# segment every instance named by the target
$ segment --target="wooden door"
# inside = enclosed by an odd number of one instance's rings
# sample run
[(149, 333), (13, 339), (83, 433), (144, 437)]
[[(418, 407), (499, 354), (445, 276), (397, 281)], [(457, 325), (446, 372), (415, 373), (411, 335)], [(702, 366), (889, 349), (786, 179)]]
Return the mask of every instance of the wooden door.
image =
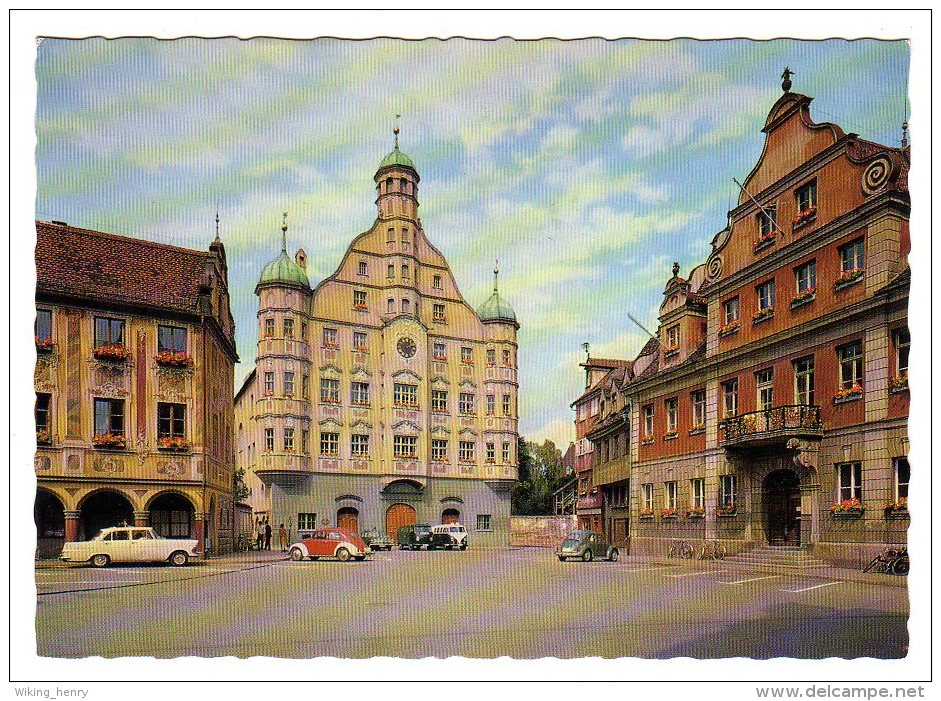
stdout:
[(450, 508), (444, 510), (442, 514), (441, 523), (446, 524), (459, 523), (460, 519), (460, 512), (456, 509)]
[(345, 507), (338, 510), (337, 515), (337, 527), (347, 529), (351, 531), (358, 532), (358, 510), (352, 507)]
[(389, 507), (386, 514), (386, 528), (388, 536), (395, 541), (397, 537), (397, 533), (399, 528), (406, 525), (414, 525), (417, 521), (417, 516), (414, 508), (406, 504), (398, 503)]
[(780, 470), (769, 475), (765, 482), (765, 505), (768, 542), (772, 545), (800, 545), (800, 502), (799, 481), (796, 474), (790, 470)]

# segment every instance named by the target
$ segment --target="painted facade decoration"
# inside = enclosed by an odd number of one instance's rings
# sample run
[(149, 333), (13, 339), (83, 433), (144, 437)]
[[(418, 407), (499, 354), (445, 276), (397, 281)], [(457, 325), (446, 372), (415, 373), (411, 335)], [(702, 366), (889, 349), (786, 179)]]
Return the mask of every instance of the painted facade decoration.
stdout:
[(230, 313), (225, 249), (218, 235), (207, 251), (190, 250), (38, 220), (36, 224), (37, 305), (35, 374), (37, 451), (35, 461), (38, 490), (35, 509), (39, 557), (56, 557), (64, 541), (91, 539), (101, 527), (124, 524), (153, 526), (161, 535), (199, 539), (204, 552), (225, 552), (232, 547), (234, 449), (232, 419), (235, 350), (234, 323)]

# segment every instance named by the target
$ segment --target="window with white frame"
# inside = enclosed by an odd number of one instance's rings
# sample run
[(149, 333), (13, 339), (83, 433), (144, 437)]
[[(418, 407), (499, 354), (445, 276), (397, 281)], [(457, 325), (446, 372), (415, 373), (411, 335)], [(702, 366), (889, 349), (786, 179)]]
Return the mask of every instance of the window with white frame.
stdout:
[(340, 403), (340, 383), (339, 379), (325, 378), (321, 378), (321, 403), (338, 404)]
[(436, 289), (440, 289), (442, 288), (441, 279), (441, 275), (437, 274), (433, 276), (433, 288)]
[(679, 325), (675, 325), (667, 329), (667, 350), (671, 350), (677, 348), (679, 345)]
[(814, 356), (809, 356), (795, 360), (793, 363), (795, 379), (795, 403), (800, 405), (811, 406), (814, 404)]
[(295, 387), (295, 375), (293, 371), (285, 371), (283, 376), (284, 390), (285, 395), (293, 395)]
[(908, 372), (910, 345), (910, 331), (906, 328), (902, 328), (895, 331), (894, 336), (896, 355), (896, 365), (895, 369), (898, 376), (903, 376), (907, 377)]
[(358, 266), (358, 274), (362, 276), (367, 275), (367, 265), (366, 261), (359, 261)]
[(851, 462), (837, 465), (838, 497), (838, 501), (846, 501), (856, 499), (862, 501), (862, 471), (860, 462)]
[(354, 457), (368, 457), (369, 453), (369, 435), (365, 434), (351, 434), (351, 455)]
[(777, 210), (775, 205), (765, 206), (758, 214), (760, 234), (764, 237), (773, 234), (776, 228), (777, 218)]
[(323, 328), (322, 333), (322, 344), (324, 347), (333, 348), (338, 347), (338, 331), (334, 328)]
[(393, 401), (395, 406), (404, 407), (415, 407), (419, 404), (417, 395), (418, 389), (417, 385), (402, 383), (394, 383), (393, 390)]
[(794, 269), (796, 290), (799, 295), (812, 293), (816, 289), (817, 283), (817, 268), (815, 259), (814, 259)]
[(283, 335), (287, 338), (293, 338), (294, 332), (294, 319), (290, 317), (286, 317), (283, 321)]
[(511, 394), (504, 394), (503, 397), (502, 407), (504, 416), (511, 416)]
[(678, 406), (678, 401), (676, 397), (665, 400), (666, 414), (666, 430), (667, 434), (673, 434), (677, 432)]
[(432, 412), (437, 413), (448, 413), (448, 392), (445, 390), (432, 390), (431, 396)]
[(353, 297), (353, 301), (354, 307), (359, 308), (364, 308), (367, 306), (367, 302), (366, 291), (360, 290), (354, 290)]
[(759, 311), (773, 310), (775, 306), (775, 279), (764, 282), (756, 287)]
[(472, 348), (468, 347), (461, 347), (461, 361), (468, 364), (473, 362), (473, 352)]
[(359, 382), (355, 381), (351, 383), (351, 403), (354, 405), (364, 406), (369, 404), (369, 384), (364, 382)]
[(649, 404), (644, 406), (643, 410), (644, 420), (644, 438), (647, 439), (653, 438), (654, 434), (654, 404)]
[(865, 262), (864, 255), (864, 240), (860, 238), (838, 248), (841, 261), (841, 272), (847, 273), (864, 269)]
[(667, 510), (676, 510), (677, 506), (678, 486), (677, 481), (668, 481), (664, 483), (664, 508)]
[(354, 350), (363, 351), (367, 349), (367, 336), (366, 332), (358, 331), (353, 331), (353, 344)]
[(440, 321), (445, 320), (446, 317), (445, 312), (445, 305), (440, 303), (435, 303), (433, 306), (433, 319)]
[(897, 504), (903, 499), (907, 501), (909, 493), (910, 467), (907, 457), (898, 457), (893, 460), (893, 465), (895, 488), (895, 500)]
[(294, 428), (290, 427), (285, 427), (283, 433), (283, 440), (284, 452), (294, 452)]
[(487, 514), (478, 514), (476, 517), (476, 531), (486, 531), (488, 532), (492, 530), (491, 523), (491, 515)]
[(486, 461), (489, 463), (494, 463), (496, 458), (495, 449), (495, 442), (486, 442)]
[(795, 198), (798, 212), (805, 212), (817, 206), (817, 188), (816, 179), (795, 190)]
[(647, 512), (652, 512), (654, 507), (654, 485), (651, 483), (647, 483), (642, 485), (643, 510)]
[(431, 460), (437, 462), (447, 462), (447, 456), (448, 451), (447, 448), (448, 441), (445, 439), (432, 439), (431, 444)]
[(773, 382), (773, 369), (768, 369), (760, 371), (755, 374), (756, 379), (757, 405), (758, 410), (766, 411), (771, 409), (774, 403)]
[(691, 398), (693, 413), (693, 429), (703, 428), (705, 425), (705, 413), (706, 395), (705, 390), (698, 390), (691, 393)]
[(264, 373), (264, 392), (269, 395), (274, 393), (274, 372), (269, 371)]
[(333, 432), (322, 432), (320, 435), (320, 453), (325, 456), (337, 456), (339, 449), (339, 433)]
[(266, 452), (274, 452), (274, 429), (267, 426), (264, 430), (264, 443)]
[(440, 342), (435, 342), (433, 345), (433, 359), (440, 361), (446, 361), (447, 359), (446, 347), (444, 343)]
[(393, 449), (394, 457), (399, 458), (413, 458), (417, 457), (417, 436), (393, 435)]
[(510, 442), (503, 442), (502, 447), (502, 460), (503, 464), (510, 464)]
[(275, 322), (274, 318), (265, 318), (265, 338), (273, 337), (275, 334)]
[(839, 365), (839, 371), (840, 387), (843, 389), (851, 389), (862, 385), (862, 341), (855, 341), (842, 346), (837, 349)]
[(704, 501), (704, 478), (694, 478), (690, 480), (691, 493), (690, 498), (690, 507), (694, 509), (704, 509), (705, 502)]
[(728, 325), (738, 321), (740, 316), (740, 301), (738, 295), (732, 298), (723, 302), (723, 324)]
[(472, 441), (459, 441), (459, 462), (470, 463), (475, 462), (475, 443)]
[(473, 393), (459, 393), (459, 413), (467, 415), (476, 413), (475, 396)]
[(737, 497), (736, 486), (736, 475), (732, 474), (728, 474), (719, 476), (718, 508), (735, 509)]
[(299, 531), (317, 530), (317, 513), (312, 513), (302, 512), (297, 514), (297, 527)]
[(495, 395), (491, 394), (486, 395), (486, 412), (488, 416), (493, 416), (495, 412)]
[(738, 378), (734, 378), (722, 383), (723, 403), (723, 418), (729, 418), (738, 415)]

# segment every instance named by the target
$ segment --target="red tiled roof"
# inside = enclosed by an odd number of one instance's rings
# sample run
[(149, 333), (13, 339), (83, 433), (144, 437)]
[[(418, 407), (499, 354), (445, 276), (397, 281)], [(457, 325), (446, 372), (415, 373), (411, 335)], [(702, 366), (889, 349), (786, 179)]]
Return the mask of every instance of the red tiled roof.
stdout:
[(580, 365), (583, 367), (611, 368), (627, 368), (629, 369), (633, 367), (633, 361), (631, 360), (614, 359), (596, 358), (592, 357)]
[(199, 285), (205, 262), (211, 254), (127, 237), (41, 221), (36, 221), (37, 241), (36, 250), (37, 294), (65, 295), (110, 305), (129, 305), (163, 309), (190, 314), (198, 313)]

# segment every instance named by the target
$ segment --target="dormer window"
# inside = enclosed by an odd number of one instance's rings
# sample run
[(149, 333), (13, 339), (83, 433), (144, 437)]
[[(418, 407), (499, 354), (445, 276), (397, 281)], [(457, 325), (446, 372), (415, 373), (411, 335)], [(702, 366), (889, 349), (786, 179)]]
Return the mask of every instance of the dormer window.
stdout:
[(679, 343), (679, 325), (675, 325), (667, 329), (667, 346), (665, 349), (666, 352), (670, 352), (678, 349)]

